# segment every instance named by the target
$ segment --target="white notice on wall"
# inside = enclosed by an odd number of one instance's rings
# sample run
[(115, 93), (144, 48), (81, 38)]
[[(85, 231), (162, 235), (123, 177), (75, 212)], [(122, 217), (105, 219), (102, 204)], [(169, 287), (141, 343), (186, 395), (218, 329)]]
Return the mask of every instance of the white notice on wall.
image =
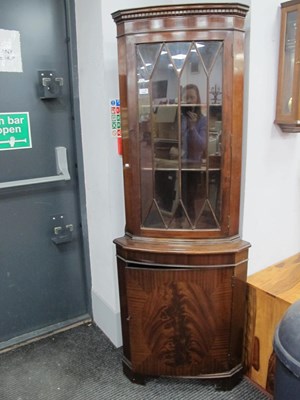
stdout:
[(21, 47), (20, 42), (20, 32), (13, 30), (8, 30), (0, 29), (0, 72), (23, 72), (22, 67)]

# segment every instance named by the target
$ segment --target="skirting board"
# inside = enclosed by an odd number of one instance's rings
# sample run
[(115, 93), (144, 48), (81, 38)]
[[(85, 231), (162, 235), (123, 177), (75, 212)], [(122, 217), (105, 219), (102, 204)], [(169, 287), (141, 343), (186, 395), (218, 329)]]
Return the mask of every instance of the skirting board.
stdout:
[(85, 314), (78, 317), (45, 327), (45, 328), (40, 329), (21, 335), (0, 343), (0, 353), (5, 352), (17, 347), (25, 345), (30, 343), (44, 338), (64, 331), (70, 329), (74, 328), (85, 323), (91, 322), (91, 317), (89, 314)]
[(104, 333), (117, 348), (122, 346), (122, 340), (121, 325), (120, 312), (116, 312), (107, 305), (105, 301), (92, 291), (92, 299), (93, 319), (96, 324)]

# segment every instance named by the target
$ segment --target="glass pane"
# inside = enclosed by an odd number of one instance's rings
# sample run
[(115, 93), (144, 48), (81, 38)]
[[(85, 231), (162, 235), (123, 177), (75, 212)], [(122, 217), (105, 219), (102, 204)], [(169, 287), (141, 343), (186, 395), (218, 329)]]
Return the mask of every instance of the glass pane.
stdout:
[(209, 72), (213, 65), (215, 61), (215, 59), (221, 46), (221, 42), (213, 41), (209, 41), (211, 42), (198, 42), (197, 41), (196, 46), (200, 53), (203, 61), (203, 63), (207, 71)]
[(163, 229), (167, 228), (167, 227), (163, 220), (161, 212), (159, 210), (157, 203), (154, 199), (152, 199), (152, 203), (148, 213), (142, 221), (142, 226), (147, 227), (149, 227), (159, 229)]
[(282, 114), (290, 114), (292, 110), (292, 93), (294, 73), (295, 53), (296, 36), (297, 22), (297, 11), (287, 13), (287, 19), (285, 41), (284, 68), (283, 75), (283, 91)]
[(214, 225), (219, 223), (221, 214), (220, 189), (221, 182), (222, 146), (222, 98), (223, 54), (223, 47), (219, 47), (218, 52), (211, 67), (209, 78), (209, 85), (210, 89), (209, 94), (209, 115), (208, 113), (209, 134), (207, 152), (207, 166), (208, 170), (207, 177), (207, 185), (208, 195), (207, 200), (211, 212), (205, 214), (211, 214), (210, 223)]
[(221, 42), (188, 42), (166, 43), (159, 47), (151, 45), (137, 45), (137, 72), (139, 114), (142, 220), (142, 226), (161, 229), (210, 229), (219, 228), (220, 213), (221, 151), (223, 48)]
[(207, 86), (208, 78), (201, 59), (196, 49), (195, 43), (193, 45), (190, 52), (187, 57), (185, 65), (180, 76), (181, 98), (181, 123), (182, 163), (185, 168), (193, 168), (201, 166), (202, 161), (206, 159), (207, 127)]
[(177, 170), (173, 169), (157, 169), (155, 173), (155, 199), (164, 222), (168, 227), (171, 222), (178, 204), (178, 174)]
[(138, 102), (139, 124), (140, 145), (141, 181), (145, 183), (141, 187), (142, 199), (144, 199), (142, 205), (142, 218), (145, 219), (152, 203), (153, 194), (152, 157), (151, 134), (150, 111), (150, 97), (149, 88), (150, 74), (139, 51), (137, 51), (137, 76)]
[(218, 227), (217, 221), (215, 219), (215, 215), (212, 209), (209, 201), (206, 201), (202, 210), (200, 218), (197, 220), (196, 227), (198, 229), (213, 229)]
[(208, 132), (207, 121), (207, 90), (208, 76), (201, 57), (199, 53), (197, 45), (193, 43), (188, 54), (185, 65), (182, 71), (180, 79), (181, 89), (181, 142), (182, 146), (181, 159), (181, 197), (184, 208), (190, 222), (191, 227), (195, 226), (196, 221), (202, 210), (206, 197), (206, 189), (205, 180)]
[(152, 96), (152, 119), (153, 127), (152, 134), (154, 146), (153, 150), (155, 163), (154, 167), (155, 173), (154, 198), (161, 214), (163, 221), (168, 225), (172, 217), (176, 200), (177, 187), (178, 185), (177, 172), (179, 167), (178, 162), (178, 158), (174, 153), (174, 149), (178, 147), (178, 115), (177, 111), (178, 105), (178, 78), (175, 65), (172, 61), (171, 53), (167, 46), (163, 46), (160, 53), (151, 78)]
[(176, 68), (178, 72), (180, 72), (183, 66), (189, 50), (191, 43), (187, 42), (178, 42), (176, 43), (172, 43), (168, 44), (168, 48), (170, 52), (172, 61), (175, 65), (175, 69)]
[(144, 45), (139, 45), (138, 47), (138, 51), (146, 69), (150, 75), (154, 67), (156, 59), (158, 55), (161, 45), (159, 44), (146, 44)]

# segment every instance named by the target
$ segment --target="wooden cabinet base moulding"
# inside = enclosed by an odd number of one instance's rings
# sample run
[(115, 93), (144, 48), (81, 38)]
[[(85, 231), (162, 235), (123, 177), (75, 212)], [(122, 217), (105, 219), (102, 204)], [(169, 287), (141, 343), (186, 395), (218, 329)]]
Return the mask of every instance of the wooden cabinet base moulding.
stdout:
[(244, 321), (246, 305), (246, 283), (248, 250), (249, 244), (241, 240), (223, 241), (218, 244), (208, 242), (204, 244), (198, 241), (183, 242), (135, 239), (125, 236), (116, 240), (120, 293), (124, 359), (123, 363), (125, 375), (134, 382), (143, 383), (145, 377), (154, 376), (192, 377), (203, 379), (213, 379), (217, 382), (221, 382), (221, 388), (232, 387), (242, 375), (242, 346), (244, 334)]

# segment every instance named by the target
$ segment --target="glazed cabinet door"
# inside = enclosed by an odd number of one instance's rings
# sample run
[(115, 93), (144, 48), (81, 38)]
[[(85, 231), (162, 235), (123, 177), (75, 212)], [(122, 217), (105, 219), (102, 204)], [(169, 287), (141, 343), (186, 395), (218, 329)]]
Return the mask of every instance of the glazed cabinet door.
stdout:
[[(238, 228), (242, 125), (238, 117), (242, 112), (243, 60), (240, 56), (243, 44), (243, 32), (221, 32), (212, 34), (188, 32), (182, 33), (183, 41), (174, 40), (178, 35), (168, 34), (165, 41), (152, 43), (149, 35), (119, 39), (119, 51), (121, 55), (120, 78), (123, 89), (121, 93), (123, 143), (124, 153), (123, 157), (124, 169), (127, 231), (139, 236), (202, 238), (215, 238), (226, 237), (236, 233)], [(162, 40), (164, 35), (158, 35)]]
[(231, 369), (228, 347), (230, 340), (232, 296), (232, 268), (179, 268), (175, 269), (163, 268), (144, 268), (129, 265), (125, 268), (126, 296), (127, 307), (124, 309), (127, 313), (129, 341), (131, 345), (130, 360), (134, 373), (145, 375), (192, 376), (221, 373)]

